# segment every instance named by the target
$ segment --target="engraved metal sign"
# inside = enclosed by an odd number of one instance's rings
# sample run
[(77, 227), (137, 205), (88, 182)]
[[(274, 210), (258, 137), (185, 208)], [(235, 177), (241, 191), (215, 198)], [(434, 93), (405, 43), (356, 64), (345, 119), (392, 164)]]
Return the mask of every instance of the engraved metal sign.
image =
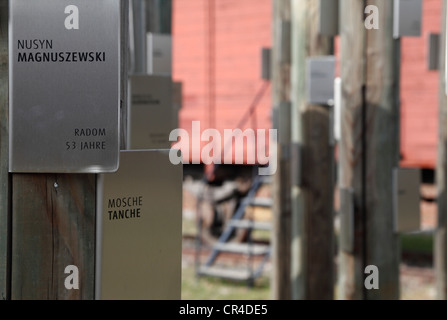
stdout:
[(347, 252), (352, 253), (354, 249), (354, 198), (353, 189), (349, 188), (340, 188), (340, 237), (339, 241), (341, 250)]
[(397, 38), (406, 36), (417, 37), (421, 36), (422, 22), (422, 0), (394, 0), (393, 37), (397, 39)]
[(430, 33), (428, 35), (428, 47), (427, 62), (427, 66), (428, 70), (439, 70), (440, 44), (440, 34)]
[(117, 170), (119, 161), (120, 55), (120, 0), (34, 0), (15, 0), (10, 2), (9, 69), (10, 91), (10, 168), (10, 172), (111, 172)]
[(318, 28), (320, 34), (328, 36), (335, 36), (339, 34), (339, 0), (320, 0), (319, 13), (319, 19)]
[(172, 74), (172, 37), (169, 35), (163, 34), (147, 33), (147, 68), (148, 74), (157, 74), (168, 75)]
[(172, 165), (169, 158), (169, 150), (142, 150), (138, 151), (121, 151), (120, 167), (117, 172), (100, 174), (97, 181), (97, 207), (96, 288), (95, 299), (114, 300), (118, 299), (147, 300), (179, 300), (181, 295), (182, 218), (182, 165)]
[(323, 56), (321, 57), (313, 57), (307, 59), (307, 93), (308, 103), (313, 104), (329, 105), (332, 106), (334, 102), (334, 90), (335, 68), (335, 56)]
[(297, 186), (301, 187), (302, 185), (302, 147), (300, 143), (295, 142), (290, 145), (291, 150), (290, 151), (290, 155), (293, 165), (290, 170), (291, 170), (291, 178), (292, 186)]
[(271, 54), (272, 56), (271, 48), (262, 48), (261, 51), (261, 79), (265, 80), (266, 81), (270, 81), (271, 79), (271, 58), (272, 60)]
[(128, 132), (128, 143), (129, 149), (167, 149), (171, 147), (172, 142), (169, 141), (169, 135), (173, 128), (174, 122), (173, 117), (172, 84), (172, 80), (170, 76), (154, 75), (131, 75), (129, 78), (129, 95)]
[(173, 82), (172, 85), (172, 91), (173, 109), (174, 107), (173, 116), (173, 128), (178, 128), (179, 126), (179, 113), (182, 108), (183, 102), (183, 83), (181, 82)]
[(421, 174), (420, 169), (402, 168), (395, 168), (393, 172), (394, 196), (394, 218), (395, 232), (407, 232), (418, 231), (420, 228), (421, 219), (420, 214), (420, 194)]

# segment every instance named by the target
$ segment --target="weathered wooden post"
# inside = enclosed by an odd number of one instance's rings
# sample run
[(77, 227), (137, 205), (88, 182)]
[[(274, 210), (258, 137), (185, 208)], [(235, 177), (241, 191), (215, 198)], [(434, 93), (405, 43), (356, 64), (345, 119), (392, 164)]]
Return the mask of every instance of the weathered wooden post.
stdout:
[(439, 100), (439, 126), (438, 149), (438, 158), (436, 172), (436, 179), (438, 196), (437, 200), (438, 210), (438, 226), (435, 237), (435, 264), (437, 297), (443, 300), (447, 299), (447, 248), (446, 244), (447, 238), (447, 191), (446, 187), (447, 179), (447, 104), (446, 58), (446, 23), (446, 1), (443, 1), (442, 18), (440, 41), (440, 77)]
[[(340, 169), (339, 180), (341, 196), (341, 235), (347, 237), (341, 244), (339, 259), (339, 299), (399, 299), (399, 255), (398, 234), (394, 232), (393, 215), (393, 191), (392, 171), (399, 166), (399, 134), (398, 79), (399, 75), (396, 66), (396, 55), (398, 51), (398, 43), (393, 37), (393, 1), (383, 0), (367, 1), (341, 0), (340, 14), (342, 101), (343, 99), (339, 165)], [(377, 266), (380, 274), (378, 290), (367, 290), (364, 285), (365, 269), (369, 265)], [(369, 4), (377, 7), (378, 28), (366, 29), (365, 24), (365, 9)]]
[(9, 258), (10, 250), (11, 225), (10, 204), (10, 179), (8, 171), (8, 151), (9, 147), (8, 134), (9, 129), (8, 116), (8, 103), (9, 99), (8, 88), (8, 79), (9, 75), (8, 68), (8, 0), (1, 0), (0, 3), (0, 299), (10, 299), (10, 270), (11, 262)]
[[(295, 166), (300, 173), (300, 181), (294, 184), (291, 189), (292, 195), (292, 263), (292, 293), (294, 299), (332, 299), (334, 291), (334, 258), (335, 254), (334, 237), (333, 182), (333, 145), (331, 141), (331, 109), (330, 102), (318, 105), (308, 101), (307, 89), (311, 84), (311, 77), (307, 62), (307, 58), (314, 57), (328, 56), (333, 54), (333, 40), (331, 36), (321, 35), (319, 29), (320, 1), (311, 0), (307, 1), (292, 0), (292, 84), (291, 89), (293, 110), (291, 119), (292, 137), (292, 143), (299, 146), (301, 159), (297, 161), (292, 158), (290, 166)], [(328, 15), (337, 14), (330, 11)], [(320, 81), (319, 86), (324, 86)]]
[(291, 218), (290, 181), (290, 158), (288, 152), (290, 144), (290, 103), (290, 75), (291, 43), (290, 34), (291, 4), (290, 0), (273, 1), (273, 36), (274, 42), (272, 50), (272, 97), (273, 107), (278, 117), (278, 164), (276, 173), (274, 177), (273, 202), (273, 223), (272, 242), (273, 254), (272, 259), (273, 263), (272, 286), (272, 295), (274, 299), (283, 300), (291, 299), (291, 262), (290, 258), (291, 252)]
[[(2, 190), (1, 198), (0, 229), (0, 283), (2, 298), (15, 299), (94, 299), (95, 242), (96, 178), (94, 173), (71, 173), (67, 172), (53, 173), (49, 170), (41, 173), (33, 173), (33, 167), (26, 173), (8, 173), (9, 158), (8, 147), (11, 131), (8, 125), (8, 110), (9, 100), (8, 89), (11, 85), (8, 76), (9, 63), (8, 48), (8, 0), (1, 0), (0, 59), (1, 76), (0, 80), (1, 120), (1, 162), (0, 175)], [(121, 1), (118, 6), (121, 15), (119, 27), (120, 31), (113, 36), (117, 37), (122, 33), (120, 59), (127, 62), (128, 1)], [(69, 265), (75, 265), (79, 271), (79, 290), (68, 290), (63, 282), (67, 276), (64, 269)], [(121, 89), (117, 86), (116, 90), (121, 92), (121, 117), (125, 119), (126, 110), (125, 106), (127, 81), (123, 81)], [(62, 6), (60, 21), (63, 29), (67, 14), (75, 14), (76, 9)], [(123, 79), (127, 79), (127, 65), (122, 64), (118, 72)], [(65, 29), (78, 28), (73, 19), (65, 24)], [(92, 59), (107, 61), (99, 54)], [(124, 147), (124, 136), (120, 135), (121, 147)], [(24, 61), (22, 55), (22, 63), (30, 62), (27, 57)], [(73, 55), (72, 60), (82, 59)], [(52, 59), (61, 59), (59, 55)], [(89, 94), (83, 91), (81, 95)], [(125, 130), (120, 130), (123, 135)]]

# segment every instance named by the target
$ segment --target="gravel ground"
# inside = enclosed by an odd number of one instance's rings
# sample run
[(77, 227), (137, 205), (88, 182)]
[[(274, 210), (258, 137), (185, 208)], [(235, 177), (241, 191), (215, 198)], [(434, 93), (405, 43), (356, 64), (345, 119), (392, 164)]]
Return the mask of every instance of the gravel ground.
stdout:
[[(402, 263), (400, 267), (401, 300), (431, 300), (436, 299), (435, 280), (433, 267), (431, 265), (421, 266), (416, 266)], [(195, 218), (196, 202), (196, 193), (201, 187), (199, 181), (187, 180), (185, 184), (183, 199), (184, 215), (184, 220), (193, 222)], [(437, 219), (437, 212), (436, 203), (421, 201), (421, 225), (422, 229), (430, 229), (434, 227)], [(194, 267), (194, 242), (190, 239), (184, 240), (183, 262), (184, 267)], [(426, 198), (430, 198), (434, 197), (436, 191), (433, 185), (422, 185), (421, 192)], [(237, 258), (229, 256), (232, 265), (239, 263)], [(335, 194), (335, 206), (338, 206), (337, 191)], [(267, 265), (265, 273), (268, 275), (271, 266)], [(206, 251), (202, 252), (204, 258), (206, 255)]]

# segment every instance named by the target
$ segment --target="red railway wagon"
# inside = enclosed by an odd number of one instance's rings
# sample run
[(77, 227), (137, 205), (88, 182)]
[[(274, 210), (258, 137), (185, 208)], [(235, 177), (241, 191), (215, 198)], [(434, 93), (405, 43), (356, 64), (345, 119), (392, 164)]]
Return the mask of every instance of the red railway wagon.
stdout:
[[(179, 116), (180, 127), (192, 134), (192, 121), (200, 121), (201, 129), (216, 128), (221, 132), (225, 129), (237, 128), (239, 122), (247, 111), (264, 84), (260, 76), (261, 56), (260, 52), (263, 47), (272, 47), (272, 0), (173, 0), (173, 76), (174, 80), (183, 82), (183, 107)], [(422, 36), (413, 38), (401, 38), (401, 138), (401, 166), (434, 169), (436, 165), (437, 148), (439, 71), (429, 71), (427, 66), (428, 44), (429, 33), (440, 33), (442, 0), (423, 0), (423, 13)], [(267, 90), (259, 101), (253, 117), (241, 129), (252, 128), (271, 129), (271, 92)], [(185, 163), (200, 162), (193, 152), (184, 155)]]
[(413, 38), (402, 38), (401, 43), (401, 76), (400, 80), (401, 96), (401, 142), (402, 166), (432, 169), (436, 168), (438, 127), (438, 107), (439, 71), (430, 71), (427, 66), (428, 46), (428, 38), (430, 33), (440, 33), (442, 4), (442, 0), (423, 0), (422, 32), (421, 37)]
[[(173, 80), (183, 82), (183, 105), (179, 117), (179, 125), (189, 133), (191, 139), (195, 139), (192, 128), (194, 121), (200, 121), (201, 132), (209, 128), (216, 128), (222, 135), (222, 146), (228, 142), (223, 139), (225, 129), (271, 129), (271, 101), (270, 92), (261, 78), (261, 48), (271, 46), (271, 24), (272, 8), (271, 1), (247, 0), (219, 0), (215, 1), (203, 0), (173, 0)], [(262, 89), (265, 94), (259, 99), (255, 112), (241, 128), (239, 124)], [(190, 149), (190, 154), (184, 154), (185, 163), (194, 163), (201, 162), (199, 154)]]

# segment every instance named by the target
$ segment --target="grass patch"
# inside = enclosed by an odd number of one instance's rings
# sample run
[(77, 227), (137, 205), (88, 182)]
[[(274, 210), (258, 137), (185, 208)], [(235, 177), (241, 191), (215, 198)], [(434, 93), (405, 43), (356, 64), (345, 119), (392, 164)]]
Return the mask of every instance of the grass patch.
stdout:
[(245, 282), (235, 282), (217, 278), (205, 277), (196, 278), (194, 266), (188, 266), (183, 268), (182, 273), (182, 300), (270, 300), (270, 285), (268, 277), (264, 276), (256, 280), (254, 287), (250, 288), (247, 286)]
[(400, 238), (401, 242), (401, 248), (402, 252), (420, 253), (425, 254), (432, 254), (434, 247), (434, 241), (432, 233), (415, 233), (411, 234), (402, 234)]
[(183, 235), (186, 235), (193, 236), (197, 235), (197, 224), (195, 220), (183, 218), (182, 221), (182, 231)]

